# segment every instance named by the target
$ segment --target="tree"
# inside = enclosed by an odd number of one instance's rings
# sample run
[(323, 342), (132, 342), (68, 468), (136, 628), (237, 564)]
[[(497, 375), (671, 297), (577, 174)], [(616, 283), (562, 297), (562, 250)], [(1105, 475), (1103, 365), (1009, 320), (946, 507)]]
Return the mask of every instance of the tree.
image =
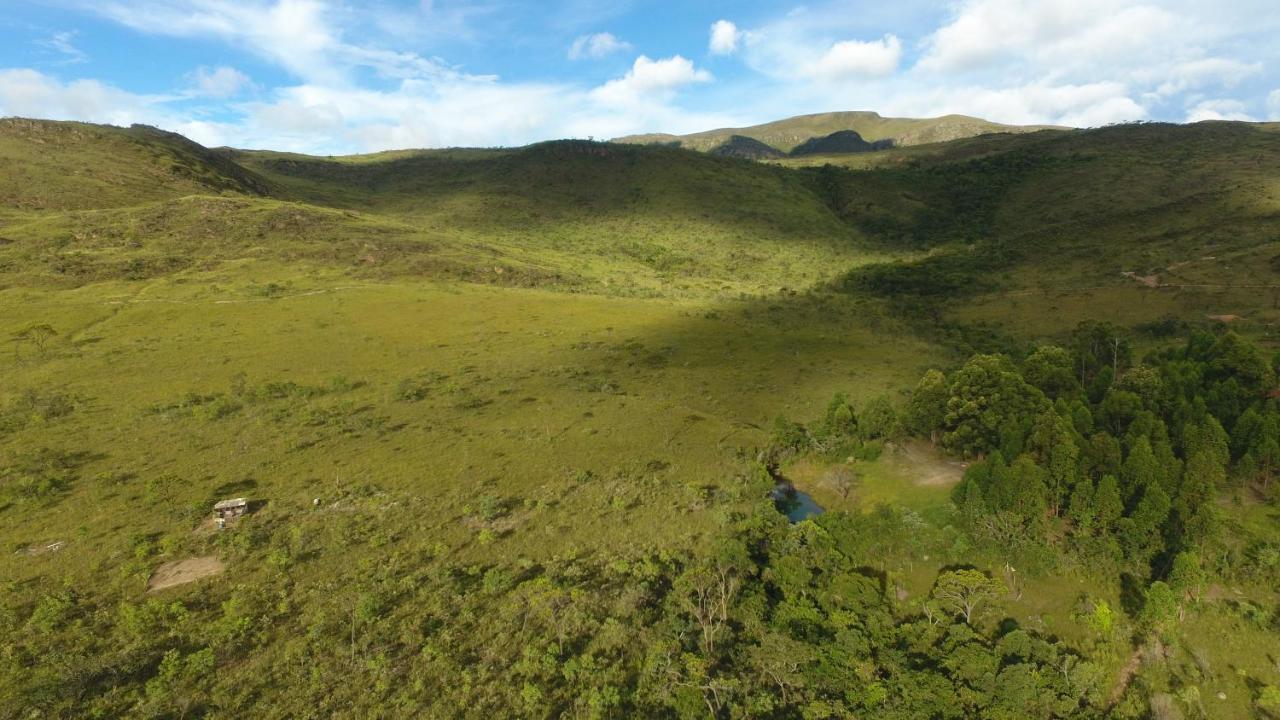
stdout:
[(1251, 407), (1239, 417), (1233, 428), (1230, 439), (1230, 448), (1233, 456), (1239, 458), (1258, 446), (1267, 433), (1269, 423), (1267, 417), (1255, 407)]
[(1094, 500), (1095, 494), (1093, 484), (1087, 477), (1076, 482), (1068, 501), (1068, 516), (1074, 525), (1075, 531), (1086, 536), (1092, 535), (1096, 526), (1098, 515)]
[(841, 499), (847, 500), (856, 483), (857, 478), (852, 468), (844, 463), (833, 468), (826, 474), (825, 483), (834, 491), (840, 495)]
[(972, 569), (962, 569), (943, 572), (939, 576), (931, 593), (931, 597), (940, 607), (953, 613), (962, 615), (967, 624), (971, 624), (973, 616), (982, 604), (996, 595), (999, 589), (995, 581), (982, 572)]
[(1145, 436), (1141, 436), (1135, 442), (1124, 462), (1121, 471), (1122, 488), (1126, 498), (1131, 500), (1140, 495), (1150, 487), (1164, 487), (1164, 472), (1156, 458), (1149, 441)]
[(1024, 361), (1022, 373), (1027, 382), (1039, 389), (1049, 398), (1054, 399), (1078, 393), (1080, 386), (1076, 378), (1073, 367), (1074, 361), (1069, 351), (1061, 347), (1045, 345), (1038, 348)]
[(1099, 528), (1104, 534), (1113, 531), (1123, 512), (1123, 502), (1121, 498), (1117, 480), (1114, 475), (1104, 475), (1100, 480), (1094, 496), (1094, 505), (1096, 512), (1096, 520)]
[(1203, 450), (1192, 456), (1188, 462), (1176, 501), (1177, 528), (1180, 532), (1183, 545), (1194, 546), (1202, 543), (1214, 534), (1217, 524), (1214, 506), (1217, 489), (1225, 483), (1226, 476), (1225, 469), (1211, 450)]
[(1165, 582), (1156, 581), (1145, 591), (1143, 605), (1139, 615), (1139, 624), (1147, 632), (1153, 635), (1163, 635), (1169, 632), (1178, 620), (1179, 612), (1177, 596)]
[(1200, 558), (1195, 552), (1185, 551), (1177, 554), (1174, 559), (1167, 581), (1170, 587), (1179, 598), (1179, 606), (1184, 601), (1188, 600), (1198, 602), (1202, 586), (1206, 580), (1206, 574), (1201, 564)]
[(874, 398), (864, 406), (860, 423), (858, 428), (860, 437), (865, 440), (870, 440), (891, 438), (899, 434), (900, 423), (897, 411), (889, 399), (883, 395)]
[(998, 355), (975, 355), (954, 375), (950, 388), (944, 424), (943, 442), (948, 449), (966, 456), (981, 455), (1001, 446), (1009, 432), (1021, 432), (1048, 403), (1043, 394), (1023, 380), (1007, 357)]
[(1240, 416), (1233, 428), (1230, 444), (1232, 453), (1240, 459), (1239, 465), (1245, 482), (1258, 481), (1263, 486), (1264, 492), (1268, 490), (1273, 476), (1280, 468), (1280, 413), (1270, 410), (1262, 412), (1252, 408)]
[(1140, 398), (1144, 405), (1150, 407), (1159, 399), (1163, 388), (1162, 379), (1157, 369), (1148, 366), (1142, 365), (1130, 369), (1118, 378), (1114, 384), (1114, 390), (1129, 392)]
[(1028, 529), (1038, 532), (1042, 525), (1048, 505), (1048, 489), (1046, 481), (1048, 473), (1036, 463), (1030, 456), (1022, 455), (1010, 466), (1008, 474), (1012, 481), (1012, 492), (1008, 509), (1022, 518)]
[(1182, 442), (1184, 456), (1190, 458), (1202, 452), (1207, 453), (1225, 470), (1231, 459), (1230, 446), (1230, 439), (1222, 426), (1214, 416), (1207, 414), (1198, 422), (1190, 423), (1184, 426)]
[(1118, 442), (1110, 435), (1104, 432), (1100, 432), (1092, 435), (1084, 447), (1084, 462), (1086, 472), (1092, 473), (1094, 477), (1100, 477), (1107, 474), (1119, 475), (1123, 459), (1123, 452)]
[(1120, 521), (1121, 537), (1127, 556), (1136, 563), (1144, 564), (1149, 562), (1163, 546), (1163, 535), (1164, 525), (1168, 518), (1171, 504), (1167, 494), (1158, 485), (1147, 489), (1131, 514)]
[(1085, 385), (1104, 369), (1109, 371), (1113, 377), (1129, 367), (1131, 359), (1131, 351), (1128, 341), (1121, 333), (1120, 329), (1110, 323), (1087, 321), (1079, 324), (1071, 336), (1071, 348), (1076, 357), (1076, 364), (1079, 371), (1081, 385)]
[(829, 446), (834, 446), (853, 437), (858, 429), (858, 420), (855, 410), (844, 393), (836, 393), (829, 402), (822, 422), (818, 427), (815, 434), (820, 441)]
[(677, 581), (676, 588), (682, 606), (692, 619), (698, 632), (700, 648), (704, 658), (713, 659), (718, 642), (728, 629), (730, 611), (741, 585), (741, 579), (736, 568), (726, 562), (715, 562), (698, 565), (685, 572)]
[(1040, 465), (1047, 469), (1048, 503), (1053, 516), (1058, 516), (1061, 505), (1067, 494), (1077, 481), (1080, 454), (1072, 427), (1067, 420), (1055, 412), (1049, 411), (1038, 416), (1032, 432), (1029, 444)]
[(945, 375), (940, 371), (931, 369), (927, 371), (917, 384), (907, 403), (903, 413), (903, 421), (907, 431), (918, 436), (928, 436), (933, 444), (937, 443), (946, 417), (949, 388)]

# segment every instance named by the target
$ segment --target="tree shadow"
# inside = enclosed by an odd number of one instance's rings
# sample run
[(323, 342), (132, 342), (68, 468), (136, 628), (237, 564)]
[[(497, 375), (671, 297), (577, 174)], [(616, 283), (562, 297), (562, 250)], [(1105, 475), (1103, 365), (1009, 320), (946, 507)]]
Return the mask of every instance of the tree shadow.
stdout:
[(229, 496), (237, 496), (252, 491), (258, 487), (258, 482), (253, 478), (244, 478), (244, 479), (225, 483), (213, 489), (213, 495), (219, 498), (223, 498)]
[(1131, 617), (1136, 617), (1142, 609), (1145, 597), (1145, 588), (1142, 582), (1131, 573), (1125, 572), (1120, 574), (1120, 602), (1122, 610)]

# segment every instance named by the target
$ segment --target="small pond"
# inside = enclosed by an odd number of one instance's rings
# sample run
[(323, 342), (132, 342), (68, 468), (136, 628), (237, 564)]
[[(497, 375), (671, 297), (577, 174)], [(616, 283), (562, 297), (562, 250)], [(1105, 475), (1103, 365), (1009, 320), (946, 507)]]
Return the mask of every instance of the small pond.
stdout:
[(788, 483), (780, 483), (771, 491), (771, 495), (779, 511), (785, 514), (792, 523), (800, 522), (812, 516), (823, 513), (824, 509), (814, 501), (812, 497), (806, 493), (798, 490), (792, 485)]

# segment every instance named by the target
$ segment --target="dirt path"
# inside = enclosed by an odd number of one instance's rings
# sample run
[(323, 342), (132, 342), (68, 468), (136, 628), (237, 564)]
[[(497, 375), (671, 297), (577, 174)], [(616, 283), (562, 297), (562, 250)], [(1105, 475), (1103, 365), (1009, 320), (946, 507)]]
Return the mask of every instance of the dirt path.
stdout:
[(117, 306), (124, 306), (151, 303), (156, 303), (182, 305), (189, 305), (261, 303), (331, 294), (346, 291), (385, 287), (386, 283), (369, 283), (357, 285), (344, 285), (270, 297), (247, 297), (216, 299), (194, 299), (190, 300), (157, 298), (139, 298), (140, 293), (126, 300), (116, 299), (105, 300), (102, 304)]
[(166, 563), (158, 568), (148, 581), (148, 591), (152, 592), (196, 581), (202, 578), (218, 574), (223, 571), (225, 565), (215, 556), (204, 556)]
[(1136, 648), (1120, 672), (1119, 678), (1108, 699), (1108, 708), (1113, 707), (1119, 702), (1130, 683), (1141, 667), (1142, 661), (1143, 647)]

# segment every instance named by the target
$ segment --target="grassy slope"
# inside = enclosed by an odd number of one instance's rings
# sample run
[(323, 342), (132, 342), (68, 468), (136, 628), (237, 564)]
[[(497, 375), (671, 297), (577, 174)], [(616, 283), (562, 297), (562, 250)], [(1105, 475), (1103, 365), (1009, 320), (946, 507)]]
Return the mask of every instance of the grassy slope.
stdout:
[[(946, 311), (953, 319), (997, 321), (1021, 337), (1044, 337), (1063, 332), (1085, 318), (1104, 316), (1129, 326), (1169, 318), (1204, 323), (1209, 315), (1239, 315), (1249, 332), (1272, 337), (1280, 314), (1280, 272), (1273, 258), (1280, 254), (1280, 189), (1272, 169), (1280, 162), (1280, 128), (1274, 125), (1203, 123), (1190, 126), (1146, 125), (1108, 128), (1071, 134), (1041, 133), (1013, 138), (985, 137), (932, 148), (895, 150), (850, 158), (806, 158), (804, 164), (847, 163), (861, 170), (841, 178), (841, 214), (874, 235), (934, 246), (945, 264), (998, 246), (1004, 258), (973, 272), (966, 299), (950, 298)], [(1161, 287), (1147, 287), (1121, 273), (1158, 276)], [(930, 212), (948, 207), (950, 220), (943, 227), (931, 222)], [(981, 284), (994, 281), (998, 287), (985, 293)]]
[(841, 130), (856, 130), (866, 141), (891, 140), (897, 145), (910, 146), (942, 142), (990, 133), (1019, 133), (1040, 130), (1044, 126), (1010, 126), (961, 115), (951, 115), (929, 119), (885, 118), (871, 111), (823, 113), (799, 116), (745, 128), (726, 128), (680, 136), (663, 134), (639, 135), (619, 138), (617, 142), (638, 143), (667, 143), (679, 141), (682, 147), (703, 151), (712, 149), (724, 143), (734, 134), (753, 138), (787, 153), (807, 139), (826, 136)]
[[(0, 247), (0, 329), (47, 321), (60, 333), (44, 354), (27, 345), (3, 355), (6, 406), (31, 393), (72, 397), (76, 409), (64, 418), (26, 422), (6, 437), (6, 462), (46, 446), (78, 456), (67, 491), (48, 504), (10, 504), (2, 543), (13, 549), (65, 538), (84, 551), (63, 567), (76, 584), (136, 596), (140, 578), (116, 567), (138, 536), (168, 538), (167, 558), (198, 552), (205, 541), (189, 532), (210, 499), (235, 491), (271, 500), (262, 518), (292, 518), (312, 495), (335, 497), (372, 484), (410, 504), (430, 504), (398, 533), (424, 533), (465, 558), (518, 553), (546, 556), (573, 546), (677, 545), (706, 528), (713, 508), (736, 502), (731, 477), (742, 468), (734, 449), (758, 443), (777, 412), (801, 414), (842, 388), (864, 398), (903, 386), (938, 357), (935, 346), (904, 334), (886, 343), (853, 300), (764, 302), (755, 295), (815, 284), (849, 266), (894, 256), (872, 248), (828, 210), (800, 176), (761, 165), (662, 149), (554, 143), (516, 151), (403, 152), (332, 160), (267, 153), (225, 152), (273, 194), (219, 193), (149, 165), (168, 145), (129, 156), (130, 131), (43, 123), (3, 139), (43, 197), (63, 197), (55, 178), (73, 158), (98, 160), (71, 202), (9, 208), (0, 234), (14, 240)], [(517, 524), (492, 546), (477, 543), (476, 498), (479, 493), (515, 503)], [(230, 391), (238, 376), (251, 388), (286, 382), (319, 389), (341, 376), (341, 389), (252, 402)], [(55, 558), (4, 555), (6, 576), (41, 587)], [(61, 154), (42, 155), (29, 146), (31, 134), (73, 133)], [(402, 382), (423, 389), (419, 402), (394, 400)], [(260, 570), (245, 566), (236, 575), (251, 582)], [(856, 368), (839, 360), (866, 357)]]
[[(1120, 268), (1240, 281), (1271, 272), (1254, 262), (1275, 256), (1275, 130), (1258, 126), (1145, 127), (981, 138), (828, 160), (880, 168), (841, 176), (834, 196), (820, 174), (665, 149), (554, 143), (513, 151), (402, 152), (332, 160), (268, 153), (201, 153), (165, 137), (72, 124), (0, 131), (0, 148), (23, 169), (0, 179), (0, 272), (0, 330), (46, 321), (60, 332), (43, 355), (26, 344), (0, 356), (5, 406), (29, 392), (73, 398), (69, 416), (26, 422), (3, 437), (5, 463), (43, 447), (76, 456), (68, 488), (48, 502), (8, 504), (0, 544), (11, 551), (64, 539), (66, 550), (39, 556), (0, 553), (0, 569), (21, 608), (65, 582), (102, 607), (140, 600), (148, 573), (164, 561), (227, 548), (192, 531), (214, 498), (240, 493), (269, 502), (249, 524), (259, 536), (301, 527), (324, 549), (288, 572), (301, 604), (387, 558), (387, 545), (461, 564), (579, 552), (602, 556), (646, 546), (683, 547), (715, 525), (717, 514), (754, 501), (740, 494), (738, 449), (760, 443), (773, 416), (813, 417), (833, 391), (848, 390), (859, 400), (907, 388), (923, 369), (952, 359), (940, 346), (914, 335), (875, 295), (826, 293), (825, 283), (862, 264), (961, 253), (950, 228), (1018, 249), (999, 291), (951, 299), (951, 318), (1001, 320), (1025, 336), (1052, 335), (1082, 317), (1118, 317), (1138, 323), (1170, 311), (1192, 320), (1204, 315), (1201, 296), (1135, 287), (1116, 275)], [(253, 586), (279, 576), (258, 545), (234, 553), (228, 577), (166, 592), (214, 614), (235, 583)], [(902, 467), (875, 463), (864, 467), (867, 497), (905, 503), (930, 517), (945, 510), (946, 488), (905, 486)], [(1079, 578), (1046, 579), (1009, 611), (1072, 636), (1068, 607)], [(937, 563), (904, 557), (898, 569), (914, 596), (926, 589)], [(1234, 294), (1253, 323), (1271, 322), (1261, 295)], [(269, 665), (295, 628), (285, 623), (256, 656)], [(1211, 237), (1216, 255), (1240, 261), (1167, 267), (1194, 257)], [(224, 671), (250, 689), (263, 669), (250, 665)], [(302, 386), (279, 397), (254, 396), (272, 382)], [(1251, 662), (1237, 651), (1214, 649), (1218, 663)], [(194, 169), (171, 169), (177, 151)], [(483, 507), (506, 508), (495, 522)]]
[[(570, 287), (613, 294), (725, 296), (812, 285), (844, 267), (886, 258), (885, 252), (871, 251), (859, 235), (827, 210), (801, 177), (773, 168), (671, 150), (578, 143), (550, 143), (516, 151), (411, 152), (332, 160), (266, 153), (225, 153), (246, 167), (244, 174), (272, 188), (270, 199), (241, 194), (231, 199), (210, 199), (209, 189), (166, 180), (153, 186), (148, 177), (126, 171), (143, 161), (125, 155), (98, 167), (92, 180), (105, 186), (96, 211), (60, 207), (61, 213), (15, 209), (0, 219), (0, 234), (19, 235), (30, 242), (0, 247), (0, 262), (19, 278), (33, 273), (70, 283), (113, 277), (142, 277), (235, 257), (267, 256), (282, 260), (308, 259), (352, 270), (364, 276), (460, 278), (506, 284)], [(0, 193), (55, 193), (66, 162), (30, 153), (25, 173), (46, 178), (42, 183), (0, 186)], [(98, 153), (101, 142), (125, 142), (109, 129), (85, 144)], [(120, 209), (119, 198), (132, 196), (149, 204)], [(17, 149), (30, 144), (19, 135), (6, 143)], [(95, 196), (84, 191), (81, 206)]]
[(0, 180), (0, 205), (7, 210), (69, 210), (137, 205), (141, 201), (171, 198), (189, 194), (226, 192), (259, 195), (270, 190), (262, 179), (233, 162), (178, 135), (143, 126), (120, 128), (79, 123), (57, 123), (9, 118), (0, 120), (0, 162), (6, 169)]

